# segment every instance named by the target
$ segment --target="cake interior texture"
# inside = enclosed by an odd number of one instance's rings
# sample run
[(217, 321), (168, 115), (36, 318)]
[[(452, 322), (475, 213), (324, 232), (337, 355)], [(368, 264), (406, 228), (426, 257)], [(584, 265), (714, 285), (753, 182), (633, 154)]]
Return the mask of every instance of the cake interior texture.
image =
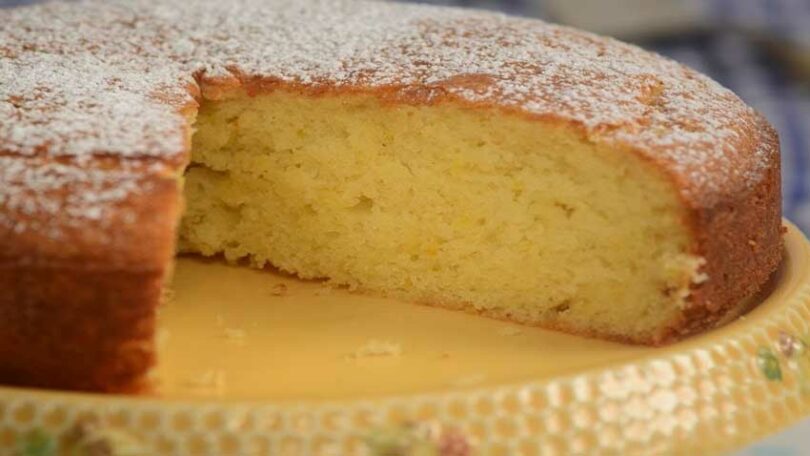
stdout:
[(422, 303), (454, 308), (572, 332), (642, 342), (656, 340), (679, 315), (702, 259), (689, 254), (690, 241), (676, 190), (662, 172), (631, 152), (591, 142), (571, 128), (489, 109), (442, 103), (429, 106), (386, 102), (370, 95), (352, 94), (305, 95), (279, 90), (251, 97), (244, 94), (217, 101), (204, 101), (198, 112), (192, 142), (192, 161), (185, 174), (185, 211), (179, 235), (179, 251), (222, 256), (230, 262), (247, 262), (255, 267), (271, 266), (306, 279), (326, 279), (333, 284)]

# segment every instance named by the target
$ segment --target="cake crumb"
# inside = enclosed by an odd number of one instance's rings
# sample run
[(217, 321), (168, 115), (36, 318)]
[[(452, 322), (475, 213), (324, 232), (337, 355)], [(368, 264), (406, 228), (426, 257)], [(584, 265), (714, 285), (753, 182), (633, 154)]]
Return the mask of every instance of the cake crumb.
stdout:
[(748, 242), (749, 246), (754, 247), (756, 247), (758, 245), (756, 241), (752, 239), (751, 238)]
[(316, 290), (314, 294), (317, 296), (327, 296), (332, 294), (334, 290), (333, 287), (330, 286), (324, 283), (325, 284), (322, 284), (320, 288)]
[(225, 372), (219, 369), (215, 369), (211, 370), (208, 370), (197, 376), (188, 378), (184, 383), (184, 385), (192, 389), (217, 394), (221, 394), (225, 391), (226, 381), (226, 377)]
[(286, 284), (280, 283), (272, 286), (270, 290), (270, 294), (273, 296), (284, 296), (288, 293), (288, 288)]
[(158, 348), (163, 347), (167, 344), (170, 337), (170, 331), (166, 328), (159, 328), (156, 333), (155, 338), (155, 342)]
[(245, 330), (236, 328), (224, 328), (223, 332), (225, 339), (234, 344), (242, 345), (246, 342), (247, 335)]
[(346, 357), (349, 359), (356, 359), (370, 357), (399, 357), (402, 353), (402, 349), (399, 343), (383, 340), (371, 339), (352, 353)]
[(497, 333), (502, 336), (516, 336), (522, 334), (523, 334), (523, 330), (518, 328), (509, 326), (510, 327), (505, 327), (498, 330)]
[(698, 285), (707, 282), (709, 279), (709, 275), (704, 272), (699, 272), (694, 274), (692, 278), (692, 282), (693, 284)]
[(174, 301), (175, 294), (173, 289), (169, 287), (166, 287), (161, 290), (160, 304), (165, 305)]

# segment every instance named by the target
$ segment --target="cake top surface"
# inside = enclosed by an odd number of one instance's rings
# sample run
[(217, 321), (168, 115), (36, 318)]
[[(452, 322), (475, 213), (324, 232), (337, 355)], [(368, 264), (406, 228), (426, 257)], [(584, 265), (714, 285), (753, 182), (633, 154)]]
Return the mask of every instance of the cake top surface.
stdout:
[[(345, 88), (406, 94), (419, 93), (419, 102), (428, 103), (445, 99), (497, 107), (574, 124), (593, 140), (625, 144), (670, 172), (680, 182), (685, 199), (699, 205), (712, 204), (716, 197), (756, 183), (777, 152), (773, 140), (763, 134), (760, 117), (729, 91), (708, 78), (670, 60), (617, 41), (539, 21), (468, 10), (347, 0), (239, 0), (235, 1), (87, 0), (0, 10), (0, 227), (24, 232), (24, 216), (58, 215), (69, 223), (105, 219), (104, 213), (139, 189), (138, 185), (122, 185), (110, 190), (106, 183), (138, 173), (165, 173), (165, 163), (183, 164), (187, 151), (187, 120), (180, 110), (194, 104), (198, 86), (228, 79), (281, 81), (305, 87)], [(66, 193), (90, 192), (73, 200), (66, 212)], [(106, 164), (112, 157), (117, 161), (114, 171)]]

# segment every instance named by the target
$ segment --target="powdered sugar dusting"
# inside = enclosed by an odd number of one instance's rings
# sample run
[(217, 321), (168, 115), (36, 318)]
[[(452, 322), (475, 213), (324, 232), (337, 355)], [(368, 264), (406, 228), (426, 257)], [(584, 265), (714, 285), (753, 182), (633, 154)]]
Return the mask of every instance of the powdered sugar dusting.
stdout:
[(50, 155), (90, 156), (96, 154), (113, 154), (123, 156), (163, 156), (180, 153), (183, 146), (181, 133), (183, 119), (174, 114), (172, 107), (150, 100), (150, 93), (176, 73), (155, 72), (142, 68), (128, 68), (127, 62), (111, 63), (89, 54), (61, 55), (24, 53), (0, 68), (0, 75), (8, 101), (2, 112), (13, 120), (0, 125), (0, 139), (7, 150), (25, 155), (32, 155), (42, 147), (47, 147)]
[(627, 144), (682, 178), (685, 196), (710, 204), (713, 198), (756, 181), (776, 152), (774, 146), (753, 150), (745, 143), (759, 131), (757, 115), (728, 90), (679, 64), (619, 42), (533, 20), (510, 18), (498, 14), (432, 7), (343, 0), (240, 0), (234, 1), (88, 0), (80, 2), (58, 3), (1, 12), (0, 40), (0, 152), (6, 155), (0, 168), (0, 184), (15, 181), (15, 191), (0, 186), (0, 216), (30, 203), (51, 214), (67, 210), (48, 196), (52, 184), (89, 180), (88, 195), (72, 203), (73, 219), (100, 217), (104, 207), (139, 190), (123, 186), (114, 193), (103, 194), (98, 185), (113, 174), (95, 175), (93, 169), (67, 171), (42, 160), (38, 169), (20, 170), (24, 157), (57, 157), (85, 165), (101, 154), (125, 160), (172, 160), (180, 164), (184, 155), (184, 119), (178, 109), (193, 101), (188, 87), (223, 77), (258, 77), (313, 86), (416, 89), (441, 97), (504, 107), (539, 116), (553, 116), (579, 126), (594, 140)]
[(0, 223), (9, 224), (14, 232), (47, 230), (50, 237), (59, 238), (58, 225), (49, 222), (58, 213), (62, 226), (80, 228), (89, 221), (99, 224), (105, 223), (113, 204), (121, 201), (130, 194), (143, 188), (139, 184), (142, 174), (124, 170), (105, 170), (55, 162), (44, 162), (39, 159), (0, 156), (0, 205), (4, 209), (0, 214)]

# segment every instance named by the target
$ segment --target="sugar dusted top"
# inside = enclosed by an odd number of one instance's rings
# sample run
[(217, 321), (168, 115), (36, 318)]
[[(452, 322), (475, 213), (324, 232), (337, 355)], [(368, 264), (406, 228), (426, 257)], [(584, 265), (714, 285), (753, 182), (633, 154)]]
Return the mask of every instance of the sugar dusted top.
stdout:
[[(537, 21), (475, 11), (347, 0), (190, 0), (179, 2), (152, 0), (88, 0), (79, 2), (49, 4), (0, 12), (0, 230), (36, 230), (24, 220), (59, 216), (64, 223), (82, 224), (82, 220), (105, 220), (105, 212), (141, 189), (130, 174), (165, 173), (165, 162), (180, 166), (187, 157), (187, 120), (181, 110), (194, 104), (195, 87), (229, 78), (244, 81), (259, 79), (315, 88), (350, 88), (397, 95), (404, 101), (431, 103), (449, 100), (481, 106), (490, 106), (568, 122), (593, 140), (624, 144), (666, 169), (680, 184), (685, 200), (695, 205), (711, 205), (723, 196), (756, 182), (779, 151), (759, 117), (733, 94), (707, 78), (672, 61), (616, 41)], [(120, 175), (129, 177), (113, 191), (105, 184)], [(85, 197), (66, 200), (63, 194), (76, 191), (90, 192)], [(50, 223), (50, 236), (59, 236), (58, 227)], [(117, 159), (115, 169), (109, 169), (109, 158)]]

